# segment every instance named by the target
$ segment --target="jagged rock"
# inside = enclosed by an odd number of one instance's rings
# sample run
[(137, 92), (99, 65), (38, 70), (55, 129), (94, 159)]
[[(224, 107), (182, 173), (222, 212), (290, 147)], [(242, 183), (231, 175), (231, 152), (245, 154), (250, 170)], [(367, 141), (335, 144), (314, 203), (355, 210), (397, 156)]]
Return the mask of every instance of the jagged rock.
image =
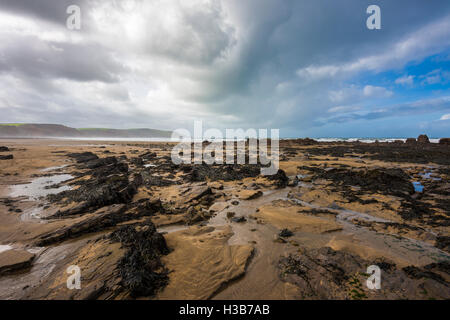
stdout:
[(91, 152), (84, 152), (82, 153), (73, 153), (67, 154), (67, 156), (75, 159), (77, 163), (83, 163), (98, 159), (98, 156), (94, 154)]
[(439, 144), (444, 145), (450, 145), (450, 138), (442, 138), (439, 140)]
[(319, 142), (315, 140), (310, 138), (305, 138), (303, 139), (299, 138), (301, 139), (296, 139), (295, 142), (300, 145), (312, 145), (319, 144)]
[(279, 169), (275, 175), (268, 176), (267, 178), (272, 181), (274, 181), (275, 185), (279, 188), (284, 188), (288, 185), (289, 181), (289, 179), (286, 174), (283, 170)]
[(409, 144), (413, 144), (417, 142), (418, 141), (414, 138), (407, 138), (406, 143)]
[(63, 199), (68, 199), (67, 202), (74, 202), (79, 204), (69, 210), (58, 211), (53, 217), (58, 217), (83, 213), (90, 210), (95, 209), (114, 204), (120, 204), (129, 203), (137, 192), (138, 187), (143, 184), (143, 177), (139, 174), (135, 175), (130, 181), (129, 177), (125, 174), (116, 174), (118, 175), (104, 176), (96, 178), (91, 181), (85, 182), (77, 189), (65, 191), (55, 195), (49, 195), (48, 198), (52, 201)]
[(279, 236), (282, 237), (291, 237), (295, 234), (293, 232), (288, 229), (282, 229), (284, 230), (280, 231)]
[(450, 253), (450, 237), (448, 236), (439, 236), (437, 237), (436, 238), (436, 242), (435, 246), (440, 249), (442, 250)]
[(113, 226), (120, 222), (127, 220), (127, 217), (123, 214), (126, 208), (124, 204), (114, 205), (102, 208), (93, 213), (84, 215), (82, 220), (74, 224), (43, 235), (35, 242), (35, 246), (45, 246), (75, 237), (88, 233), (102, 230), (105, 228)]
[(208, 186), (194, 186), (191, 190), (184, 195), (185, 201), (187, 203), (191, 202), (195, 200), (198, 200), (207, 195), (213, 194), (212, 193), (212, 191), (210, 187)]
[(191, 182), (196, 182), (205, 181), (208, 179), (212, 181), (222, 180), (225, 181), (230, 181), (241, 180), (245, 178), (258, 176), (260, 173), (260, 165), (241, 164), (243, 165), (236, 164), (232, 165), (209, 165), (202, 163), (204, 164), (183, 167), (183, 172), (190, 172), (187, 176)]
[(230, 219), (234, 217), (235, 216), (235, 212), (227, 212), (227, 218)]
[(0, 160), (12, 160), (14, 158), (13, 155), (0, 155)]
[(238, 223), (243, 223), (247, 221), (248, 220), (244, 217), (240, 216), (238, 217), (234, 217), (230, 220), (233, 222)]
[[(306, 299), (321, 299), (325, 300), (338, 299), (450, 299), (450, 286), (444, 279), (442, 275), (448, 277), (449, 269), (448, 262), (434, 263), (420, 268), (411, 266), (399, 270), (393, 262), (377, 259), (373, 261), (365, 260), (358, 256), (342, 251), (336, 251), (328, 247), (317, 249), (303, 249), (301, 253), (281, 258), (279, 262), (280, 275), (281, 279), (296, 286), (300, 292), (301, 298)], [(366, 272), (369, 265), (376, 265), (382, 270), (381, 281), (381, 290), (371, 290), (365, 285), (369, 276)]]
[(216, 181), (217, 182), (213, 182), (208, 185), (213, 189), (219, 190), (223, 190), (224, 188), (223, 184), (220, 183)]
[(15, 250), (13, 249), (0, 253), (0, 275), (2, 275), (31, 267), (33, 261), (35, 257), (35, 255), (27, 251), (21, 250)]
[(417, 138), (417, 142), (420, 143), (430, 143), (429, 139), (427, 135), (421, 135)]
[(100, 158), (93, 160), (91, 160), (86, 163), (86, 167), (90, 169), (95, 169), (104, 166), (112, 164), (116, 164), (118, 162), (116, 157), (107, 157), (105, 158)]
[(325, 171), (318, 177), (332, 180), (340, 185), (349, 186), (358, 186), (367, 191), (376, 192), (380, 192), (395, 195), (406, 195), (414, 193), (414, 188), (412, 184), (409, 180), (409, 176), (400, 168), (376, 168), (374, 169), (355, 170), (341, 169), (333, 169)]
[(161, 288), (167, 285), (168, 281), (168, 273), (160, 259), (161, 256), (170, 253), (163, 235), (157, 232), (155, 226), (150, 222), (146, 222), (145, 224), (137, 226), (125, 226), (114, 232), (110, 236), (111, 242), (120, 242), (127, 251), (118, 266), (121, 279), (121, 285), (128, 290), (133, 298), (144, 296), (152, 296)]

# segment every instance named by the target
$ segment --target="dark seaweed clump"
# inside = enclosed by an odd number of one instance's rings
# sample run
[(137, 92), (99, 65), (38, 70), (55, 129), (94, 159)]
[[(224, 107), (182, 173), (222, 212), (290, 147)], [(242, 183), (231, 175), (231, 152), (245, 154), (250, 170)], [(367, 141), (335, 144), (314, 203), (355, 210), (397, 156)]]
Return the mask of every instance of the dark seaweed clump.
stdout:
[(132, 298), (143, 296), (151, 296), (155, 295), (157, 291), (167, 285), (168, 281), (168, 272), (161, 261), (160, 257), (169, 253), (169, 250), (163, 236), (157, 232), (155, 227), (152, 222), (148, 222), (138, 226), (126, 226), (119, 229), (110, 235), (110, 239), (114, 242), (120, 242), (127, 250), (124, 256), (120, 261), (118, 266), (121, 279), (121, 285), (130, 292)]

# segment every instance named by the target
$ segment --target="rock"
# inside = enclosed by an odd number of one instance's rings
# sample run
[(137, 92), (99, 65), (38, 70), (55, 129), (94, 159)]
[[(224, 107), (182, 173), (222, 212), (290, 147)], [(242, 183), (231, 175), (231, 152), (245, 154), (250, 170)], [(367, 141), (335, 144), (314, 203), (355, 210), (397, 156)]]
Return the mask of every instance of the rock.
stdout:
[(295, 234), (293, 232), (288, 229), (283, 229), (279, 234), (280, 237), (291, 237)]
[(239, 216), (241, 217), (234, 217), (230, 220), (233, 222), (238, 223), (243, 223), (247, 221), (245, 217)]
[(288, 185), (290, 187), (294, 187), (298, 186), (299, 182), (298, 176), (293, 177), (295, 178), (289, 180)]
[(365, 191), (376, 192), (380, 192), (393, 195), (404, 195), (413, 194), (415, 191), (408, 175), (401, 168), (375, 168), (373, 169), (356, 170), (340, 169), (333, 169), (326, 171), (319, 175), (320, 178), (328, 179), (332, 180), (338, 184), (348, 186), (358, 186)]
[(0, 146), (0, 152), (6, 152), (10, 151), (8, 147), (4, 146)]
[(11, 160), (13, 159), (13, 155), (0, 155), (0, 160)]
[(279, 169), (275, 175), (268, 176), (267, 178), (272, 181), (274, 181), (276, 186), (279, 188), (284, 188), (288, 185), (289, 181), (289, 179), (286, 174), (283, 170)]
[(310, 138), (305, 138), (303, 139), (299, 138), (301, 139), (296, 139), (295, 142), (300, 145), (312, 145), (319, 144), (319, 142)]
[(449, 253), (450, 253), (450, 237), (446, 236), (437, 236), (435, 246), (440, 249)]
[(35, 257), (35, 255), (23, 250), (15, 250), (13, 249), (0, 253), (0, 275), (2, 275), (31, 267), (33, 261)]
[(252, 200), (260, 197), (264, 194), (263, 193), (262, 191), (250, 190), (242, 190), (239, 194), (239, 198), (243, 200)]
[(418, 139), (417, 137), (417, 142), (420, 143), (430, 143), (429, 139), (427, 135), (419, 135)]
[(98, 159), (98, 156), (94, 154), (91, 152), (85, 152), (83, 153), (75, 153), (67, 154), (67, 156), (75, 159), (77, 163), (83, 163)]
[(230, 219), (234, 217), (235, 216), (235, 212), (227, 212), (227, 218)]
[(439, 144), (444, 145), (450, 145), (450, 138), (442, 138), (439, 140)]
[(108, 157), (104, 158), (100, 158), (88, 161), (86, 164), (86, 167), (90, 169), (95, 169), (104, 166), (112, 164), (116, 164), (118, 162), (116, 157)]
[[(63, 199), (69, 203), (72, 202), (78, 203), (76, 206), (67, 210), (59, 211), (52, 217), (58, 217), (83, 213), (87, 211), (94, 210), (108, 205), (130, 203), (137, 191), (138, 187), (142, 185), (143, 179), (140, 174), (135, 175), (130, 179), (127, 174), (121, 173), (122, 174), (101, 175), (88, 181), (83, 181), (79, 188), (62, 192), (58, 194), (47, 196), (51, 201), (55, 201)], [(119, 168), (113, 167), (111, 172), (122, 170)], [(96, 169), (101, 170), (110, 165)], [(114, 166), (119, 166), (119, 164), (115, 164)]]
[(122, 203), (121, 205), (114, 205), (102, 208), (93, 213), (84, 215), (82, 220), (76, 223), (49, 233), (42, 235), (35, 243), (36, 246), (46, 246), (72, 238), (80, 236), (87, 233), (99, 231), (115, 225), (120, 222), (127, 220), (127, 216), (123, 213), (126, 208)]
[(413, 144), (417, 142), (418, 141), (414, 138), (407, 138), (406, 143), (409, 144)]
[[(298, 288), (302, 299), (319, 299), (323, 300), (346, 299), (360, 300), (367, 299), (449, 299), (450, 293), (448, 284), (440, 274), (448, 274), (449, 266), (448, 262), (433, 263), (420, 268), (411, 266), (399, 270), (394, 263), (380, 259), (373, 261), (364, 260), (360, 256), (341, 251), (336, 251), (328, 247), (323, 247), (319, 249), (302, 249), (301, 253), (282, 258), (279, 262), (280, 276), (283, 281), (293, 284)], [(371, 290), (365, 285), (369, 275), (365, 274), (369, 265), (377, 265), (382, 271), (381, 290)]]
[(216, 181), (216, 182), (209, 183), (209, 186), (213, 189), (219, 190), (223, 190), (224, 188), (223, 184), (220, 183)]
[(255, 177), (259, 176), (260, 172), (260, 166), (258, 165), (243, 164), (223, 165), (209, 165), (202, 163), (204, 164), (183, 167), (182, 170), (187, 173), (188, 172), (187, 178), (192, 182), (197, 182), (210, 180), (213, 181), (221, 180), (226, 181), (232, 181), (241, 180), (245, 178), (251, 177)]
[(206, 186), (194, 186), (185, 196), (185, 202), (187, 203), (196, 200), (198, 200), (207, 195), (213, 194), (212, 193), (212, 191), (210, 187)]
[(125, 226), (114, 232), (110, 236), (111, 242), (120, 242), (127, 251), (119, 263), (118, 267), (121, 278), (121, 286), (129, 290), (132, 298), (153, 296), (160, 288), (165, 287), (168, 283), (168, 272), (159, 258), (163, 255), (167, 255), (170, 251), (163, 236), (157, 232), (154, 224), (150, 222), (146, 222), (145, 224), (137, 226)]
[(236, 200), (232, 201), (231, 204), (235, 206), (239, 205), (240, 202)]

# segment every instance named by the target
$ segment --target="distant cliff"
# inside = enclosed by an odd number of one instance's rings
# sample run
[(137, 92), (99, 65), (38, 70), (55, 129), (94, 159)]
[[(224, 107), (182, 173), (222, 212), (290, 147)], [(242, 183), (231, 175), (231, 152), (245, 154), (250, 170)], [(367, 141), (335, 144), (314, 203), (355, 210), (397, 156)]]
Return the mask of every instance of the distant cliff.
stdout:
[(49, 137), (72, 138), (170, 138), (172, 133), (171, 131), (166, 131), (151, 129), (120, 129), (98, 128), (88, 128), (78, 129), (56, 124), (0, 124), (0, 137), (5, 138), (44, 138)]

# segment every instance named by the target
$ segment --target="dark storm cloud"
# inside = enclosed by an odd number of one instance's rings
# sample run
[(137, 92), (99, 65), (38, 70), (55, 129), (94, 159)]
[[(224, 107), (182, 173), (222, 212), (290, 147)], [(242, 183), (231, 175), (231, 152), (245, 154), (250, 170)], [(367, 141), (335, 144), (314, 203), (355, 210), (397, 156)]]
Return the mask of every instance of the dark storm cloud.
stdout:
[(0, 71), (2, 65), (7, 67), (5, 71), (21, 74), (26, 77), (31, 77), (39, 79), (68, 79), (78, 81), (100, 81), (110, 83), (118, 81), (118, 74), (126, 70), (121, 63), (114, 59), (108, 51), (100, 45), (95, 43), (87, 43), (79, 45), (67, 43), (49, 42), (44, 42), (31, 36), (22, 38), (20, 42), (16, 41), (3, 50)]
[[(330, 108), (343, 108), (330, 99), (330, 91), (338, 92), (352, 86), (363, 87), (371, 82), (360, 84), (361, 73), (375, 74), (383, 71), (400, 69), (405, 65), (449, 48), (442, 38), (432, 36), (440, 31), (432, 25), (450, 16), (450, 0), (396, 0), (272, 0), (138, 1), (141, 5), (137, 11), (117, 11), (113, 0), (1, 0), (0, 13), (4, 12), (36, 24), (23, 30), (19, 27), (0, 32), (0, 85), (9, 86), (8, 94), (0, 92), (0, 107), (14, 106), (10, 120), (28, 117), (63, 122), (69, 112), (74, 122), (90, 121), (99, 114), (113, 125), (122, 125), (125, 118), (128, 124), (141, 124), (147, 113), (157, 123), (164, 119), (178, 120), (204, 117), (214, 125), (236, 125), (305, 128), (324, 123), (344, 123), (360, 119), (365, 120), (387, 117), (391, 114), (404, 115), (419, 109), (426, 113), (427, 108), (409, 109), (407, 105), (398, 105), (381, 112), (351, 113), (322, 120)], [(72, 33), (65, 28), (67, 6), (77, 4), (82, 8), (82, 30)], [(377, 3), (382, 9), (382, 31), (369, 31), (366, 27), (366, 7)], [(405, 52), (394, 51), (397, 44), (414, 45)], [(347, 104), (356, 103), (351, 95)], [(21, 87), (13, 82), (18, 79)]]

